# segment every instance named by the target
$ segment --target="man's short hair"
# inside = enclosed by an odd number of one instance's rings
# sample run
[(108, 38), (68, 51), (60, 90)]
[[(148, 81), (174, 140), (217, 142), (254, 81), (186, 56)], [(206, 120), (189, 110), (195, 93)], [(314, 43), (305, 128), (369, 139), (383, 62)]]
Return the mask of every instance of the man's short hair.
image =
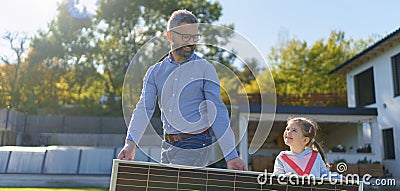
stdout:
[(178, 11), (174, 11), (170, 17), (167, 28), (168, 31), (173, 28), (178, 26), (183, 23), (198, 23), (198, 20), (196, 16), (191, 12), (187, 10), (176, 10)]

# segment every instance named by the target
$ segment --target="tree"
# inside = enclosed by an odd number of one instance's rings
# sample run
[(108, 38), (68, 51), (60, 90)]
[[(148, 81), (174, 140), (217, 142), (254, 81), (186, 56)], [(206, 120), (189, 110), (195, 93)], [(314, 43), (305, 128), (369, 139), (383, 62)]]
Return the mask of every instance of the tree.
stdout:
[[(94, 17), (78, 17), (70, 11), (77, 11), (70, 3), (74, 1), (64, 0), (59, 4), (57, 17), (49, 23), (48, 29), (39, 32), (32, 40), (28, 55), (27, 75), (33, 78), (24, 82), (30, 85), (25, 96), (27, 101), (34, 104), (44, 112), (56, 114), (64, 112), (62, 108), (67, 105), (73, 105), (86, 108), (90, 111), (98, 107), (98, 102), (101, 95), (106, 95), (111, 98), (121, 97), (124, 77), (127, 69), (133, 57), (143, 45), (152, 38), (165, 32), (168, 19), (173, 10), (182, 9), (192, 10), (198, 17), (201, 22), (212, 23), (218, 20), (221, 15), (221, 7), (217, 2), (211, 3), (204, 0), (186, 1), (168, 0), (148, 1), (141, 0), (135, 1), (123, 0), (119, 1), (109, 0), (102, 0), (98, 2), (98, 9)], [(121, 102), (116, 99), (110, 99), (107, 103), (102, 105), (102, 110), (109, 110), (108, 114), (112, 113), (120, 115)], [(135, 68), (133, 77), (140, 83), (147, 68), (154, 63), (142, 62), (140, 67)], [(132, 91), (140, 94), (141, 84), (132, 84)], [(151, 56), (151, 52), (144, 56)], [(38, 110), (31, 109), (32, 113)], [(222, 57), (222, 62), (227, 59)]]
[[(58, 6), (58, 13), (56, 18), (48, 24), (48, 29), (41, 31), (32, 39), (31, 48), (29, 52), (30, 70), (31, 75), (41, 76), (33, 79), (37, 80), (31, 91), (31, 102), (35, 102), (38, 108), (42, 108), (45, 113), (51, 113), (56, 114), (63, 113), (62, 108), (65, 106), (84, 106), (88, 100), (98, 100), (101, 94), (94, 92), (91, 88), (92, 84), (101, 85), (95, 81), (100, 81), (94, 59), (94, 51), (96, 50), (95, 37), (92, 28), (92, 21), (88, 18), (76, 17), (73, 11), (77, 11), (71, 6), (71, 1), (62, 1)], [(87, 92), (91, 89), (91, 93)]]
[(28, 38), (26, 34), (15, 32), (6, 32), (3, 38), (9, 42), (9, 46), (12, 51), (14, 58), (10, 58), (5, 55), (0, 56), (1, 61), (5, 64), (3, 72), (1, 74), (0, 79), (2, 86), (1, 90), (2, 94), (2, 102), (0, 103), (6, 104), (1, 107), (10, 106), (19, 108), (20, 104), (20, 100), (22, 87), (21, 80), (22, 73), (20, 70), (21, 65), (24, 63), (24, 54), (27, 48), (26, 46)]
[(351, 39), (347, 40), (343, 31), (332, 31), (327, 40), (321, 39), (317, 41), (309, 47), (306, 42), (295, 39), (283, 42), (277, 47), (272, 48), (271, 52), (268, 56), (269, 61), (272, 66), (272, 73), (275, 80), (277, 95), (296, 95), (301, 97), (305, 94), (327, 94), (329, 93), (346, 94), (346, 83), (345, 76), (331, 75), (327, 74), (338, 65), (349, 59), (361, 50), (365, 49), (373, 41), (371, 38), (366, 40), (355, 40)]

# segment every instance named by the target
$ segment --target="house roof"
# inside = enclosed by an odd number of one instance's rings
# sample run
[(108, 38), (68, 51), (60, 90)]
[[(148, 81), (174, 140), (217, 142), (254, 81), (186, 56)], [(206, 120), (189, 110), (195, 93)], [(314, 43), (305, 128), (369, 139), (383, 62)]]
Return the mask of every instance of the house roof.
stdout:
[(394, 44), (399, 43), (400, 43), (400, 28), (399, 28), (393, 32), (380, 40), (366, 49), (356, 55), (338, 66), (329, 72), (329, 74), (338, 73), (338, 74), (342, 74), (346, 73), (354, 68), (359, 66), (363, 64), (369, 60), (375, 57), (386, 50), (394, 46)]
[[(276, 106), (276, 114), (300, 114), (298, 115), (304, 114), (313, 115), (311, 114), (320, 115), (362, 115), (377, 116), (377, 109), (375, 108), (359, 108), (337, 107), (329, 107), (307, 106)], [(245, 106), (241, 106), (240, 108), (240, 112), (258, 113), (262, 112), (262, 110), (261, 105), (249, 105), (249, 107)], [(263, 112), (273, 111), (273, 106), (263, 105), (264, 109), (265, 108)]]

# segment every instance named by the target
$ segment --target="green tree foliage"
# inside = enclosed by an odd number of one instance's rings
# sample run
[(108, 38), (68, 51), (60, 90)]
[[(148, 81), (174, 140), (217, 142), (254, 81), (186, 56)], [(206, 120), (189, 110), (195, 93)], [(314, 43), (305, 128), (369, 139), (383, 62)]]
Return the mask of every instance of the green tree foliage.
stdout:
[(346, 94), (346, 80), (344, 75), (329, 75), (328, 73), (337, 66), (347, 60), (372, 43), (373, 39), (361, 40), (345, 39), (345, 32), (337, 31), (332, 31), (330, 35), (327, 39), (320, 39), (310, 46), (304, 41), (294, 39), (284, 42), (273, 48), (268, 56), (269, 63), (272, 67), (272, 72), (276, 87), (277, 95), (296, 95), (300, 97), (305, 94), (327, 94), (331, 93)]
[[(96, 74), (96, 69), (94, 65), (93, 52), (95, 48), (94, 40), (94, 35), (91, 29), (93, 23), (88, 19), (78, 19), (72, 16), (68, 1), (64, 1), (59, 4), (57, 17), (50, 23), (47, 31), (41, 31), (32, 39), (31, 50), (29, 53), (30, 67), (30, 71), (40, 76), (37, 80), (32, 91), (37, 108), (42, 108), (44, 113), (51, 113), (55, 114), (60, 113), (62, 108), (69, 105), (74, 105), (83, 106), (87, 99), (93, 100), (101, 94), (94, 95), (88, 91), (92, 84), (99, 78)], [(39, 112), (30, 110), (27, 112)]]
[(24, 87), (22, 82), (24, 74), (24, 70), (22, 68), (25, 62), (24, 55), (26, 51), (27, 47), (27, 43), (28, 37), (22, 33), (18, 33), (6, 32), (3, 39), (8, 41), (10, 47), (13, 54), (16, 58), (16, 60), (14, 63), (11, 58), (1, 55), (0, 59), (3, 63), (1, 67), (0, 74), (0, 91), (1, 107), (14, 106), (19, 106), (24, 102), (21, 98)]
[[(75, 1), (65, 0), (59, 4), (57, 17), (49, 23), (47, 30), (39, 31), (30, 41), (29, 49), (25, 45), (27, 38), (8, 33), (3, 38), (7, 39), (18, 60), (13, 62), (3, 56), (0, 68), (0, 90), (1, 108), (9, 105), (21, 111), (37, 114), (109, 115), (121, 115), (121, 101), (123, 81), (129, 65), (135, 55), (145, 43), (156, 36), (162, 36), (166, 30), (167, 21), (171, 13), (178, 9), (187, 9), (193, 11), (198, 17), (200, 22), (212, 24), (220, 19), (222, 7), (216, 2), (209, 2), (205, 0), (159, 0), (155, 1), (139, 0), (99, 0), (97, 12), (93, 15), (88, 17), (76, 17), (72, 11), (79, 11), (70, 4)], [(275, 80), (277, 93), (282, 95), (291, 94), (345, 92), (345, 82), (343, 76), (326, 75), (330, 70), (370, 44), (371, 40), (363, 41), (346, 40), (343, 32), (333, 31), (327, 40), (321, 39), (309, 47), (306, 42), (298, 40), (287, 41), (272, 49), (269, 55), (269, 61), (272, 65), (272, 73)], [(234, 50), (224, 50), (211, 44), (225, 44), (232, 32), (225, 30), (203, 28), (201, 32), (210, 44), (198, 45), (198, 51), (207, 59), (213, 62), (217, 69), (223, 87), (231, 88), (222, 90), (224, 101), (229, 104), (228, 94), (244, 92), (249, 93), (268, 93), (273, 85), (269, 75), (258, 74), (261, 70), (255, 60), (246, 60), (247, 64), (240, 69), (234, 67), (233, 63), (237, 61)], [(149, 57), (154, 56), (150, 50), (140, 60), (128, 80), (140, 82), (149, 66), (155, 64), (146, 61)], [(131, 102), (136, 102), (142, 86), (141, 82), (136, 84), (131, 83), (128, 88)], [(112, 99), (100, 105), (99, 100), (103, 94)], [(241, 83), (236, 79), (232, 78), (232, 73), (239, 78)], [(226, 25), (232, 29), (233, 25)], [(244, 90), (240, 84), (244, 84)]]
[[(178, 9), (187, 9), (193, 11), (203, 23), (212, 23), (218, 20), (221, 15), (221, 6), (216, 2), (211, 3), (205, 0), (186, 1), (176, 0), (161, 0), (153, 1), (139, 0), (135, 1), (125, 0), (99, 0), (97, 12), (92, 17), (77, 17), (72, 13), (77, 10), (73, 5), (74, 1), (64, 0), (59, 4), (57, 17), (49, 23), (46, 30), (41, 31), (32, 39), (25, 63), (2, 65), (1, 70), (1, 99), (11, 101), (13, 108), (30, 113), (63, 114), (121, 115), (121, 99), (112, 99), (121, 98), (123, 81), (127, 68), (133, 57), (143, 45), (155, 36), (163, 34), (166, 30), (167, 21), (171, 13)], [(155, 63), (143, 62), (143, 66), (135, 67), (134, 76), (140, 82), (148, 66)], [(98, 103), (102, 94), (110, 98), (101, 107)], [(142, 84), (135, 84), (130, 90), (139, 92)], [(23, 87), (18, 95), (10, 91), (16, 87)], [(23, 76), (17, 81), (10, 76)], [(20, 71), (15, 70), (18, 66)]]

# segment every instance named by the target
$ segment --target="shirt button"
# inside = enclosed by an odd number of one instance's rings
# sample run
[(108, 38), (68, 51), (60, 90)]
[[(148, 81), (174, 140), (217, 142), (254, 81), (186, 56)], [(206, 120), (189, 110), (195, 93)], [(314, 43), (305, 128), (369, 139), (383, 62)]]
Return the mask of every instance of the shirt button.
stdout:
[(172, 96), (175, 96), (175, 94), (172, 94)]
[(169, 111), (170, 112), (172, 112), (171, 108)]
[(175, 82), (176, 81), (179, 79), (175, 78)]

